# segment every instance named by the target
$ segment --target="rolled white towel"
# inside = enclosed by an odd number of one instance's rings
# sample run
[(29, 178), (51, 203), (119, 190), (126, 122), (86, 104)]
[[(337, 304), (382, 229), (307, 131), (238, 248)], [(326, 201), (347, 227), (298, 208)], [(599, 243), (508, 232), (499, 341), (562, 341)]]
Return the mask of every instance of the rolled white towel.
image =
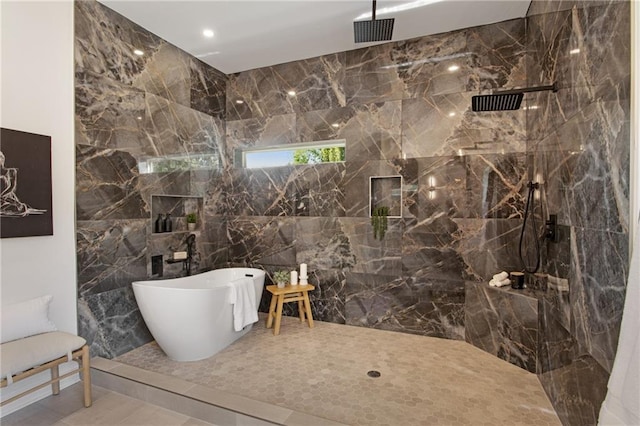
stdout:
[(493, 280), (498, 281), (502, 281), (510, 276), (509, 275), (507, 272), (503, 271), (493, 276)]
[(503, 287), (511, 284), (511, 282), (509, 278), (506, 278), (502, 280), (496, 280), (494, 279), (490, 280), (489, 285), (493, 287)]
[(506, 278), (502, 280), (496, 282), (496, 286), (499, 287), (503, 287), (511, 284), (511, 280), (508, 278)]

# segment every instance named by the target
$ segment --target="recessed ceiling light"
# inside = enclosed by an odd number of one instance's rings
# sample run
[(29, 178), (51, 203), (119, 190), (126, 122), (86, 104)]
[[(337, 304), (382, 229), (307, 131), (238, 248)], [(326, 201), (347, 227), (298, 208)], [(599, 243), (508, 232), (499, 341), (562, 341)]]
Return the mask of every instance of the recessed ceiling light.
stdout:
[(142, 120), (142, 116), (138, 116), (137, 118), (138, 120)]
[(568, 52), (572, 55), (580, 53), (580, 49), (576, 48), (577, 49), (573, 49)]
[(341, 127), (340, 126), (340, 124), (338, 123), (332, 123), (331, 126), (335, 128)]
[(136, 55), (140, 56), (144, 55), (144, 52), (142, 50), (136, 49), (132, 52)]
[(215, 35), (214, 34), (213, 30), (209, 29), (204, 29), (202, 33), (204, 37), (211, 38)]
[(454, 117), (456, 114), (456, 112), (452, 112), (454, 111), (448, 113), (449, 118), (450, 117)]
[(454, 72), (460, 69), (460, 66), (455, 64), (453, 65), (452, 65), (448, 67), (448, 71), (453, 72)]
[(536, 105), (532, 105), (527, 108), (530, 110), (537, 110), (539, 107)]
[(296, 92), (292, 90), (291, 90), (287, 92), (288, 95), (294, 97), (292, 96), (296, 96)]
[(237, 104), (244, 104), (244, 101), (242, 99), (238, 99), (234, 102)]

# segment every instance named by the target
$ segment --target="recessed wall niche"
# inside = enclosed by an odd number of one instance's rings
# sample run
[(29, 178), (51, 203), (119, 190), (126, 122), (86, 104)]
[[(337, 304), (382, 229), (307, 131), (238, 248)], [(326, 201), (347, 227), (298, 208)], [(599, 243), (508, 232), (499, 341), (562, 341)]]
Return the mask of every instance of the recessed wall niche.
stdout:
[(196, 230), (202, 229), (203, 198), (194, 196), (170, 195), (152, 195), (151, 200), (151, 228), (153, 234), (158, 233), (155, 226), (155, 222), (159, 219), (159, 214), (164, 218), (169, 213), (173, 227), (170, 232), (189, 232), (186, 217), (190, 213), (195, 213), (197, 218), (196, 225)]
[(383, 207), (388, 207), (389, 213), (387, 217), (392, 218), (402, 218), (402, 176), (371, 176), (369, 190), (370, 198), (370, 203), (369, 216), (371, 216), (376, 208)]

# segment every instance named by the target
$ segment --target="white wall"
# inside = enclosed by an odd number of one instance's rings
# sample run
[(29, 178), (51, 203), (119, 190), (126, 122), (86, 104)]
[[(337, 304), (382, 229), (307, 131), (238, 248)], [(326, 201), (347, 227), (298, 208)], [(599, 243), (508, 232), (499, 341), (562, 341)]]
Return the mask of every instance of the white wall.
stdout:
[[(52, 164), (54, 236), (0, 239), (0, 296), (2, 304), (24, 300), (44, 294), (53, 294), (50, 316), (60, 330), (77, 333), (75, 222), (75, 168), (74, 123), (73, 2), (69, 0), (52, 2), (9, 1), (1, 0), (0, 5), (1, 35), (0, 90), (1, 98), (0, 127), (47, 135), (52, 137)], [(2, 415), (14, 410), (3, 406)], [(10, 388), (1, 394), (5, 400)]]
[(640, 172), (638, 169), (640, 166), (640, 94), (637, 92), (640, 91), (640, 27), (640, 2), (634, 0), (631, 4), (632, 15), (631, 20), (632, 37), (631, 44), (631, 109), (631, 180), (630, 194), (631, 204), (630, 227), (629, 238), (631, 247), (638, 223), (638, 218), (640, 214)]

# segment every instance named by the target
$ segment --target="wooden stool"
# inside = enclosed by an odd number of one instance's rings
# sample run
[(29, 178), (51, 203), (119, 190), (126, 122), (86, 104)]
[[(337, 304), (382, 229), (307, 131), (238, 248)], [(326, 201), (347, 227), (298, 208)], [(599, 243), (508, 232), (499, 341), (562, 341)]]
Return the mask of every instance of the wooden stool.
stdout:
[(273, 320), (275, 317), (275, 325), (273, 334), (278, 335), (280, 331), (283, 303), (298, 301), (298, 309), (301, 322), (305, 322), (305, 312), (309, 328), (313, 328), (313, 321), (308, 294), (308, 291), (312, 291), (315, 287), (312, 285), (296, 285), (294, 286), (288, 285), (283, 288), (278, 288), (277, 285), (270, 285), (266, 287), (272, 295), (266, 327), (271, 328), (273, 324)]

